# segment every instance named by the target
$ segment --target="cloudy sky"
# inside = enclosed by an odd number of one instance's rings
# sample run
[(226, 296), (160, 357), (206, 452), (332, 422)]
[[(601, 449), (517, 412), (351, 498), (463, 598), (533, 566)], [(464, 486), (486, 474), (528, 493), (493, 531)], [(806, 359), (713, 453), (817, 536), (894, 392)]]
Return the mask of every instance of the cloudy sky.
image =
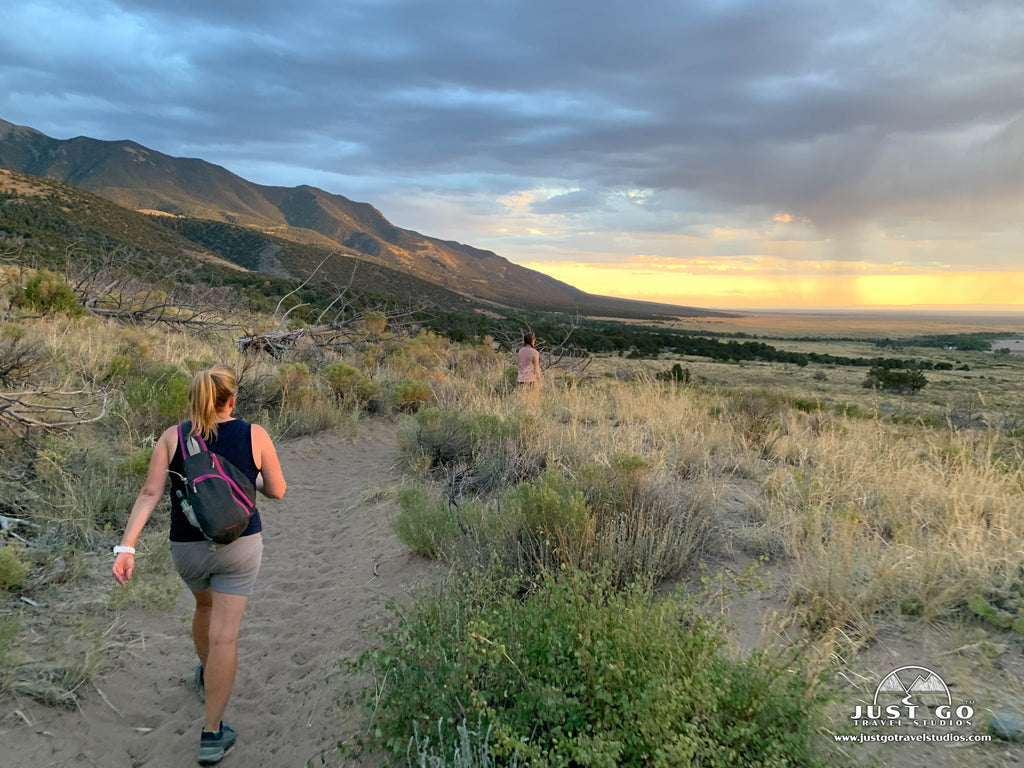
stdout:
[(61, 138), (130, 139), (170, 155), (205, 158), (262, 185), (310, 184), (375, 206), (396, 225), (482, 247), (595, 293), (711, 307), (981, 306), (1024, 309), (1024, 4), (1018, 0), (371, 0), (0, 0), (0, 118)]

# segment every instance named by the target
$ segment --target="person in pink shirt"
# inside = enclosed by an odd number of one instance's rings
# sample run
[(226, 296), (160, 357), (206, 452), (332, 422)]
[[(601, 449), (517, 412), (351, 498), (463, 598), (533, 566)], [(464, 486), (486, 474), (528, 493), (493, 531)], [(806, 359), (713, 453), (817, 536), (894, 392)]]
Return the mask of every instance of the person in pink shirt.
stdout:
[(517, 358), (518, 367), (517, 384), (521, 385), (530, 384), (535, 385), (539, 389), (542, 385), (539, 353), (535, 347), (536, 342), (535, 335), (531, 332), (524, 333), (523, 347), (518, 351)]

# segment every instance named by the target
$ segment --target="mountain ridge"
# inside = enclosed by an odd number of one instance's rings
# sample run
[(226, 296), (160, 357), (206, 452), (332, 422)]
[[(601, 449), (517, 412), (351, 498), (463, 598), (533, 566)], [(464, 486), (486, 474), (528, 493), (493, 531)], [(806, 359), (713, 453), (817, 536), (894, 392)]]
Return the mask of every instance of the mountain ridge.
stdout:
[(402, 271), (473, 300), (507, 307), (626, 315), (726, 316), (730, 313), (596, 296), (548, 276), (512, 263), (495, 252), (397, 227), (370, 203), (359, 202), (309, 185), (286, 187), (258, 185), (204, 159), (172, 157), (129, 140), (107, 141), (81, 136), (66, 140), (52, 139), (36, 129), (0, 120), (0, 167), (72, 184), (135, 211), (152, 211), (249, 227), (285, 240), (326, 248)]

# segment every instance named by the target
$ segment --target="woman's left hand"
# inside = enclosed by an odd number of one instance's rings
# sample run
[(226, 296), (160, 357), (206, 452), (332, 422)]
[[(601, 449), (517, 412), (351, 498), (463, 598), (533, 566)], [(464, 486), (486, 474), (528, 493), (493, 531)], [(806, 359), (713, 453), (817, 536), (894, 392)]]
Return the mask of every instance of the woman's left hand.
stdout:
[(135, 557), (132, 553), (126, 552), (121, 552), (116, 555), (112, 570), (114, 579), (122, 586), (126, 586), (132, 575), (135, 562)]

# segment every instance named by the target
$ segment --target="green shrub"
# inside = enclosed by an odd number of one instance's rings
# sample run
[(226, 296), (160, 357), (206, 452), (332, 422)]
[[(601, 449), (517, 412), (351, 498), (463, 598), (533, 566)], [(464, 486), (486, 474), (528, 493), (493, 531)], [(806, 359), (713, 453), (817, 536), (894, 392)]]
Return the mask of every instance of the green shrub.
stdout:
[(153, 364), (136, 371), (130, 365), (120, 370), (127, 377), (123, 390), (123, 395), (127, 410), (127, 417), (134, 427), (154, 433), (159, 433), (182, 418), (187, 410), (188, 390), (192, 379), (175, 364)]
[(124, 468), (126, 474), (136, 477), (145, 477), (152, 457), (153, 448), (144, 448), (132, 452), (125, 461)]
[(97, 425), (87, 425), (69, 439), (64, 435), (49, 435), (38, 443), (33, 457), (34, 477), (21, 490), (26, 515), (36, 523), (53, 528), (53, 534), (63, 540), (95, 545), (107, 526), (122, 527), (139, 487), (138, 478), (126, 475), (124, 454), (118, 446), (107, 440), (97, 438)]
[(675, 363), (669, 371), (657, 373), (657, 379), (662, 380), (671, 381), (678, 384), (688, 384), (691, 380), (691, 373), (689, 368), (683, 368), (679, 363)]
[(19, 557), (20, 547), (9, 544), (0, 547), (0, 588), (9, 589), (19, 589), (24, 582), (29, 570), (29, 565)]
[(586, 498), (576, 484), (552, 468), (535, 480), (522, 482), (506, 495), (497, 509), (490, 508), (479, 532), (483, 552), (492, 553), (513, 572), (527, 574), (568, 564), (580, 566), (594, 555), (594, 529)]
[(133, 373), (138, 372), (141, 367), (139, 359), (137, 357), (127, 353), (119, 353), (112, 358), (106, 376), (110, 381), (119, 381), (124, 380)]
[[(484, 505), (477, 496), (465, 496), (466, 488), (474, 488), (481, 465), (447, 459), (442, 474), (447, 480), (446, 494), (458, 503), (457, 510), (449, 509), (448, 501), (433, 500), (423, 491), (410, 492), (402, 498), (401, 537), (418, 552), (435, 558), (443, 550), (477, 563), (501, 562), (512, 573), (530, 574), (567, 564), (578, 566), (603, 562), (618, 584), (625, 584), (642, 577), (658, 583), (682, 574), (703, 547), (711, 529), (714, 497), (706, 483), (696, 480), (684, 481), (652, 474), (644, 457), (618, 456), (612, 467), (593, 465), (576, 469), (577, 479), (571, 479), (552, 467), (534, 479), (521, 481), (512, 490)], [(470, 417), (443, 442), (433, 445), (438, 454), (472, 454), (472, 430), (482, 424)], [(423, 423), (437, 427), (436, 422), (458, 425), (454, 414), (425, 408)], [(444, 545), (452, 540), (456, 523), (462, 530), (458, 552)], [(487, 428), (501, 434), (504, 427), (489, 424)]]
[(431, 558), (440, 557), (460, 535), (460, 526), (455, 514), (446, 501), (440, 498), (431, 496), (426, 490), (419, 488), (407, 488), (399, 492), (398, 499), (401, 510), (394, 522), (394, 528), (400, 539), (419, 554)]
[(364, 405), (375, 393), (376, 387), (374, 383), (355, 367), (342, 362), (337, 362), (324, 367), (321, 373), (334, 395), (341, 400), (350, 400)]
[(275, 383), (281, 395), (282, 408), (294, 405), (300, 405), (307, 397), (307, 392), (312, 380), (309, 367), (305, 362), (280, 364), (277, 368)]
[(756, 654), (742, 661), (726, 657), (722, 630), (677, 599), (655, 599), (650, 590), (636, 585), (618, 592), (606, 574), (570, 570), (545, 574), (524, 586), (522, 581), (490, 579), (481, 574), (457, 574), (434, 596), (420, 599), (381, 632), (377, 645), (360, 657), (353, 671), (372, 673), (377, 682), (363, 700), (374, 727), (366, 729), (365, 748), (405, 755), (417, 741), (417, 734), (431, 734), (435, 751), (452, 755), (460, 743), (459, 725), (479, 721), (478, 731), (489, 733), (489, 754), (500, 765), (514, 759), (538, 768), (561, 766), (707, 766), (712, 768), (820, 766), (810, 744), (815, 732), (816, 702), (797, 667), (787, 668)]
[(438, 476), (449, 477), (458, 474), (460, 486), (464, 492), (487, 493), (512, 485), (527, 477), (536, 474), (534, 469), (539, 460), (530, 455), (519, 439), (521, 426), (518, 421), (484, 413), (466, 415), (457, 408), (423, 407), (402, 431), (400, 443), (404, 451), (416, 457), (422, 456), (425, 463)]
[(405, 378), (396, 385), (393, 391), (393, 395), (396, 406), (401, 412), (415, 412), (422, 406), (434, 399), (433, 390), (427, 382), (417, 379)]
[(682, 575), (706, 543), (714, 515), (714, 496), (708, 484), (699, 480), (684, 481), (652, 470), (647, 459), (637, 455), (623, 454), (615, 457), (610, 467), (593, 464), (577, 469), (578, 484), (586, 497), (594, 518), (594, 558), (607, 564), (618, 582), (624, 584), (640, 578), (650, 578), (656, 583)]
[(804, 413), (813, 413), (823, 410), (823, 404), (819, 399), (815, 398), (794, 397), (791, 402), (794, 409)]
[(505, 497), (506, 513), (510, 519), (517, 520), (523, 527), (536, 532), (551, 540), (578, 540), (585, 536), (590, 516), (586, 498), (576, 484), (555, 470), (547, 470), (538, 480), (521, 483)]
[(850, 418), (870, 418), (870, 414), (866, 413), (861, 407), (856, 404), (845, 403), (841, 403), (835, 406), (835, 410), (838, 415)]
[(0, 325), (0, 338), (15, 341), (23, 339), (27, 331), (25, 327), (16, 323), (4, 323)]
[(23, 292), (19, 294), (16, 303), (24, 307), (44, 313), (55, 312), (60, 312), (72, 315), (82, 315), (84, 311), (73, 290), (67, 283), (63, 276), (46, 269), (40, 269), (27, 281)]
[(366, 329), (367, 333), (374, 337), (380, 336), (386, 328), (387, 324), (387, 317), (384, 312), (378, 311), (369, 311), (363, 317), (363, 324)]
[(500, 392), (511, 392), (516, 388), (518, 376), (518, 367), (515, 365), (509, 365), (503, 371), (501, 381), (498, 388)]
[(919, 370), (907, 370), (873, 367), (869, 372), (863, 383), (864, 388), (880, 388), (906, 394), (915, 394), (926, 386), (928, 381), (923, 372)]
[(454, 408), (440, 408), (431, 406), (422, 408), (412, 417), (408, 419), (400, 442), (402, 447), (407, 453), (424, 455), (430, 469), (445, 469), (470, 461), (473, 451), (472, 438), (459, 410)]

